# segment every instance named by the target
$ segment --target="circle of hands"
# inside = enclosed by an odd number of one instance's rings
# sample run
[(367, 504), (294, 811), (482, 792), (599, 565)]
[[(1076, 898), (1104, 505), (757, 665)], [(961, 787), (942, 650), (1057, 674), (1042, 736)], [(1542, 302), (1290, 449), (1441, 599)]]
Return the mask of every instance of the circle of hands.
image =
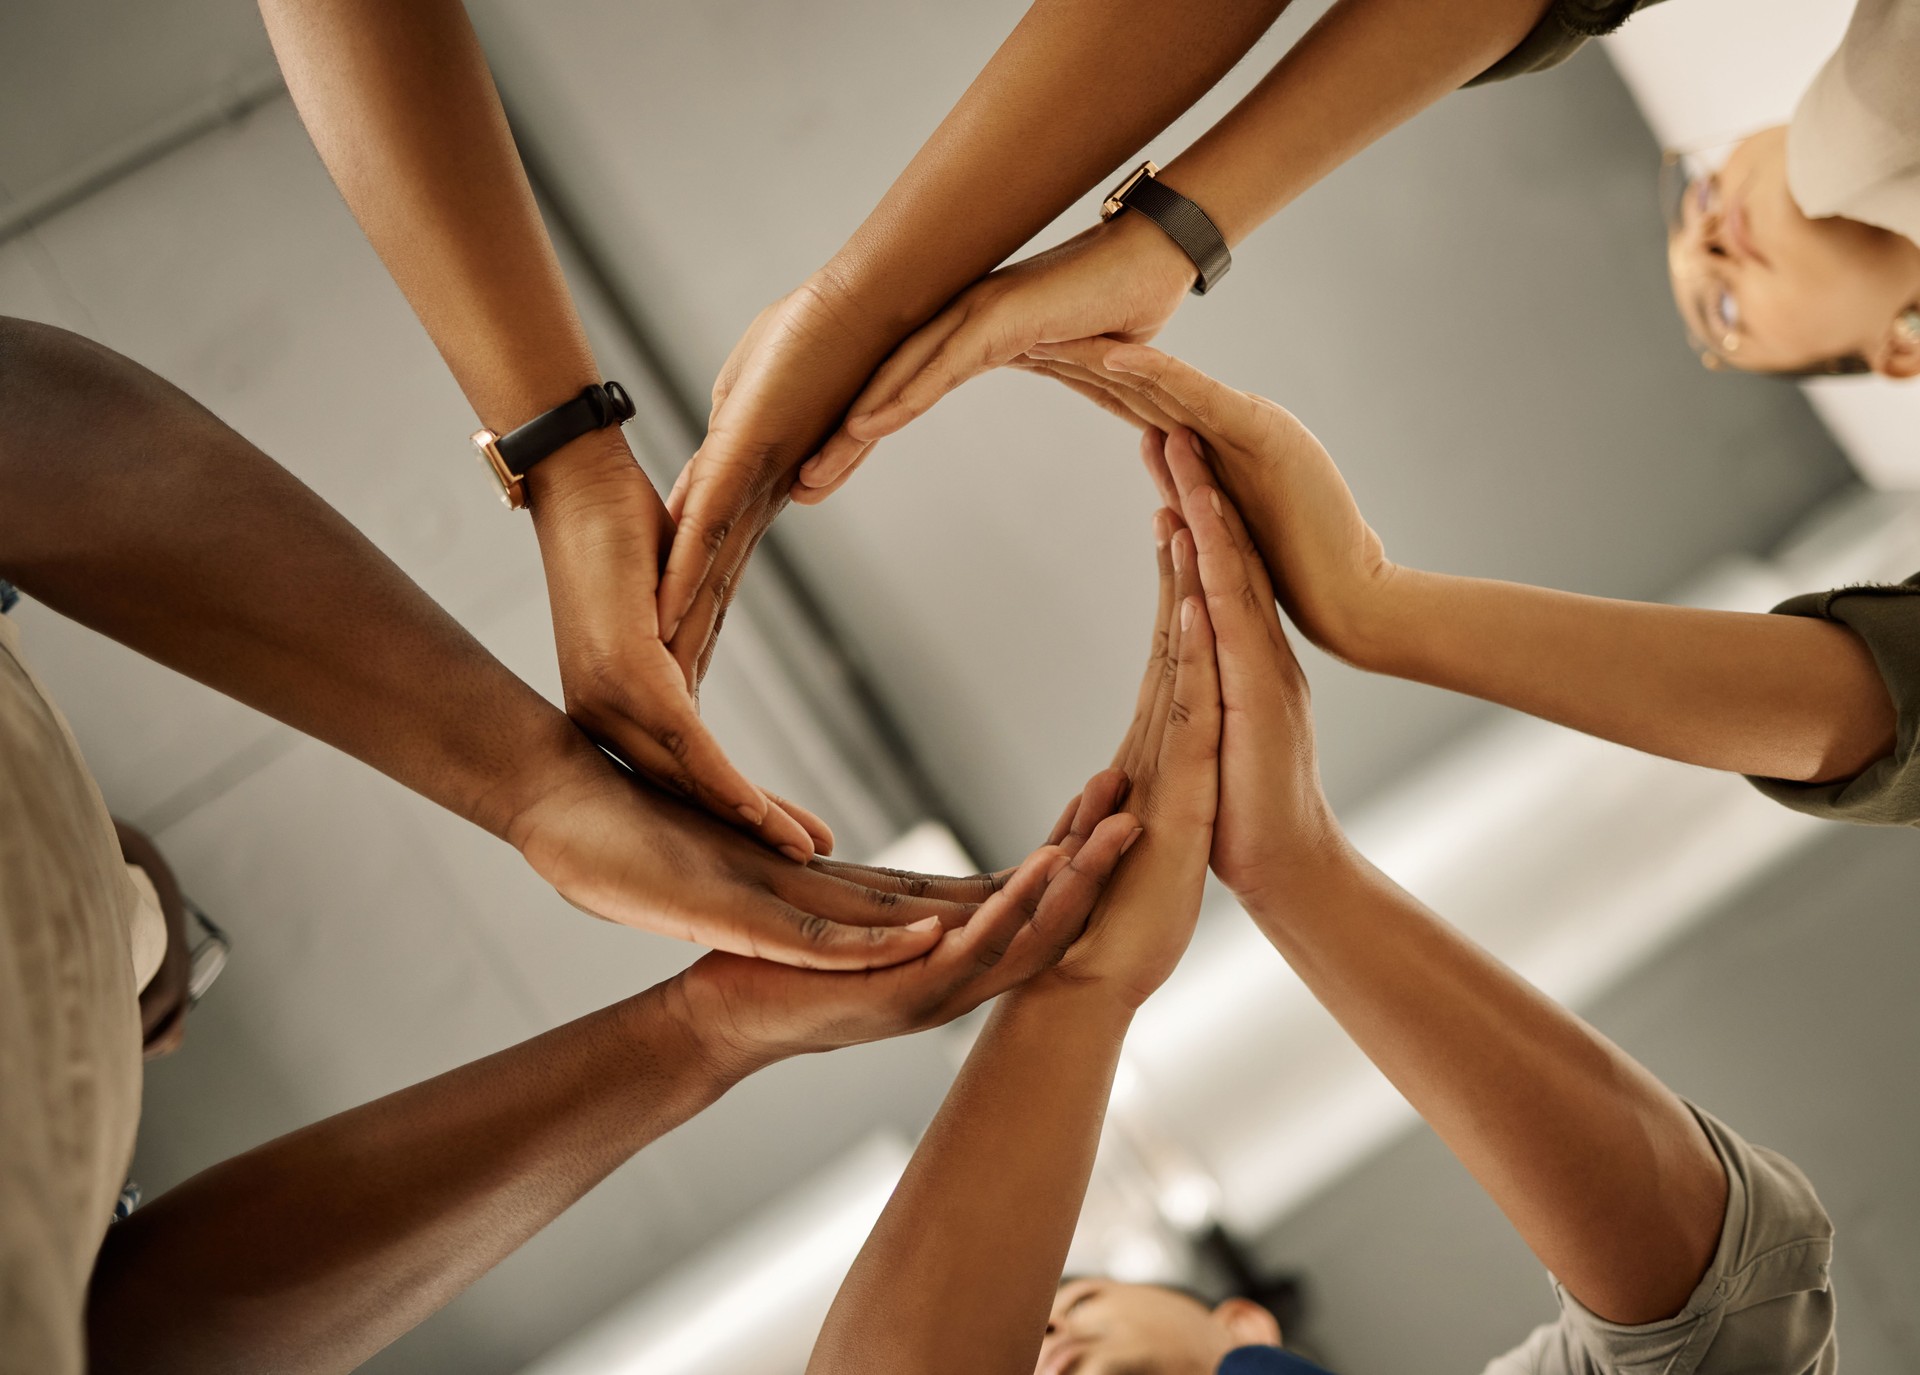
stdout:
[[(1142, 275), (1102, 296), (1077, 279), (1102, 260), (1079, 240), (984, 279), (882, 361), (861, 340), (873, 332), (819, 280), (763, 311), (716, 380), (708, 435), (664, 504), (630, 455), (601, 482), (534, 513), (557, 524), (549, 577), (568, 713), (587, 736), (654, 786), (640, 788), (602, 756), (518, 816), (515, 841), (569, 902), (599, 917), (701, 943), (713, 950), (663, 988), (698, 1050), (746, 1073), (761, 1062), (938, 1025), (1027, 980), (1099, 981), (1136, 1006), (1171, 973), (1193, 932), (1208, 867), (1242, 899), (1280, 890), (1290, 870), (1345, 845), (1320, 793), (1305, 680), (1277, 616), (1276, 599), (1308, 638), (1339, 656), (1364, 630), (1369, 595), (1395, 573), (1323, 448), (1279, 405), (1229, 388), (1143, 344), (1173, 312), (1187, 279)], [(1011, 870), (957, 878), (906, 873), (831, 860), (831, 831), (805, 808), (757, 788), (733, 767), (698, 715), (697, 696), (737, 581), (758, 540), (788, 500), (819, 501), (843, 484), (872, 448), (969, 377), (1002, 365), (1050, 376), (1142, 430), (1141, 453), (1164, 504), (1153, 516), (1160, 598), (1134, 716), (1110, 764), (1069, 801), (1048, 839)], [(848, 394), (871, 378), (817, 453), (780, 438), (829, 432), (821, 398)]]

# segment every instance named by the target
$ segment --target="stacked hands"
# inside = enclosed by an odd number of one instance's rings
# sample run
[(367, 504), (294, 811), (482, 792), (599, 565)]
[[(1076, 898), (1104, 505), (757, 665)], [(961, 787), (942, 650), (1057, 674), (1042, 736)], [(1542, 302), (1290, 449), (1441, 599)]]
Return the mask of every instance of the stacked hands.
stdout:
[[(1323, 450), (1283, 409), (1224, 387), (1155, 350), (1099, 338), (1027, 347), (1014, 363), (1053, 376), (1143, 429), (1142, 455), (1166, 505), (1153, 516), (1160, 590), (1152, 646), (1132, 722), (1112, 762), (1068, 804), (1048, 841), (1012, 870), (957, 879), (910, 874), (829, 860), (830, 832), (804, 809), (754, 789), (736, 774), (696, 716), (695, 700), (739, 566), (785, 493), (760, 482), (761, 514), (710, 539), (690, 524), (712, 451), (741, 452), (724, 417), (781, 408), (780, 370), (766, 358), (820, 344), (783, 302), (760, 317), (716, 387), (713, 435), (651, 522), (647, 561), (669, 542), (647, 682), (671, 701), (648, 717), (629, 705), (651, 699), (630, 691), (611, 706), (568, 685), (569, 708), (590, 733), (675, 792), (706, 805), (711, 818), (621, 777), (599, 759), (569, 787), (544, 787), (512, 833), (533, 865), (584, 911), (711, 946), (712, 952), (658, 992), (691, 1043), (732, 1078), (773, 1060), (941, 1024), (1027, 979), (1104, 983), (1134, 1006), (1170, 974), (1191, 933), (1208, 864), (1244, 900), (1276, 892), (1298, 868), (1346, 853), (1319, 789), (1305, 681), (1278, 619), (1266, 548), (1286, 587), (1312, 588), (1311, 605), (1283, 590), (1287, 607), (1318, 641), (1353, 618), (1365, 588), (1392, 573)], [(683, 549), (706, 562), (687, 615), (668, 614)], [(635, 493), (568, 492), (609, 520)], [(1156, 911), (1157, 921), (1098, 921), (1106, 908)], [(1252, 530), (1240, 516), (1240, 501), (1263, 514)], [(562, 649), (580, 631), (559, 614)], [(555, 519), (559, 501), (535, 501), (535, 511)], [(568, 511), (569, 538), (581, 538), (578, 511)], [(619, 680), (606, 670), (591, 679), (596, 690)], [(653, 490), (629, 461), (632, 486)]]

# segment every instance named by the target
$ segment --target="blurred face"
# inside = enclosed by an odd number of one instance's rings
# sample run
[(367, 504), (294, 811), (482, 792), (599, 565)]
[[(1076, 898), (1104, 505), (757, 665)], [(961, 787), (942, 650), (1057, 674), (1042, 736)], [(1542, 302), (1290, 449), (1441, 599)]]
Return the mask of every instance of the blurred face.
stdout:
[(1062, 1286), (1056, 1295), (1035, 1375), (1212, 1375), (1222, 1358), (1237, 1347), (1264, 1343), (1277, 1346), (1281, 1335), (1271, 1315), (1252, 1304), (1231, 1300), (1212, 1310), (1190, 1297), (1156, 1285), (1125, 1284), (1103, 1279), (1077, 1279)]
[(1689, 183), (1682, 198), (1669, 241), (1670, 274), (1677, 306), (1695, 344), (1729, 365), (1756, 371), (1792, 371), (1853, 354), (1863, 355), (1880, 371), (1899, 376), (1912, 375), (1897, 319), (1920, 295), (1920, 246), (1892, 232), (1840, 217), (1810, 219), (1799, 210), (1786, 185), (1786, 128), (1764, 130), (1738, 145), (1718, 172)]

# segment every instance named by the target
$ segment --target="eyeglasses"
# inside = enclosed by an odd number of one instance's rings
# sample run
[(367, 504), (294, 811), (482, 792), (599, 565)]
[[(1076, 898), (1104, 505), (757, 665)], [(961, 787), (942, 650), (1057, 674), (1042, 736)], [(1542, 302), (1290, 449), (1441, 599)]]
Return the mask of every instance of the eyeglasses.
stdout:
[(231, 937), (190, 900), (184, 902), (186, 911), (200, 929), (200, 938), (193, 944), (190, 955), (187, 1000), (189, 1007), (197, 1005), (211, 988), (226, 967), (232, 948)]
[[(1659, 178), (1659, 199), (1667, 231), (1670, 257), (1682, 235), (1697, 227), (1710, 244), (1719, 234), (1722, 209), (1719, 167), (1739, 139), (1691, 151), (1664, 151)], [(1735, 357), (1740, 346), (1742, 318), (1738, 298), (1730, 282), (1709, 266), (1701, 275), (1703, 282), (1695, 298), (1696, 310), (1680, 309), (1690, 344), (1703, 365), (1714, 372), (1742, 368)], [(1740, 369), (1754, 373), (1790, 379), (1870, 373), (1871, 365), (1863, 358), (1851, 355), (1791, 370)]]

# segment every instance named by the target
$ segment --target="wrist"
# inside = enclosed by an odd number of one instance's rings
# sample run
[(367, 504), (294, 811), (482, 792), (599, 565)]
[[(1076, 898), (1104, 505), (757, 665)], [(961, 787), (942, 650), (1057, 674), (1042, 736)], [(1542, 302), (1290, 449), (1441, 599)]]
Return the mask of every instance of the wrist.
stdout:
[(601, 494), (620, 491), (636, 479), (650, 484), (618, 426), (609, 426), (578, 437), (535, 464), (525, 475), (528, 507), (538, 532), (560, 523)]
[(703, 1014), (688, 990), (688, 980), (699, 967), (697, 963), (632, 1001), (645, 1004), (644, 1012), (651, 1018), (652, 1034), (673, 1048), (711, 1084), (717, 1096), (760, 1070), (804, 1052), (796, 1048), (775, 1048), (727, 1033), (711, 1011)]
[(1136, 987), (1126, 980), (1102, 975), (1078, 974), (1055, 966), (1040, 972), (1001, 996), (998, 1006), (1017, 1019), (1079, 1029), (1122, 1039), (1143, 999)]
[(1286, 928), (1305, 915), (1335, 910), (1341, 906), (1341, 893), (1349, 891), (1372, 868), (1329, 815), (1323, 825), (1290, 827), (1289, 834), (1299, 837), (1285, 852), (1262, 866), (1258, 874), (1248, 876), (1230, 886), (1236, 899), (1261, 929), (1270, 933)]
[(683, 975), (678, 975), (615, 1006), (627, 1043), (687, 1076), (691, 1090), (709, 1104), (725, 1094), (741, 1080), (780, 1057), (757, 1058), (739, 1052), (735, 1047), (719, 1045), (692, 1013), (684, 994)]
[[(1135, 210), (1126, 210), (1095, 226), (1091, 233), (1102, 241), (1103, 250), (1117, 255), (1129, 263), (1132, 272), (1167, 287), (1169, 294), (1189, 292), (1198, 278), (1198, 268), (1171, 235), (1145, 214)], [(1169, 189), (1180, 190), (1170, 184)]]

